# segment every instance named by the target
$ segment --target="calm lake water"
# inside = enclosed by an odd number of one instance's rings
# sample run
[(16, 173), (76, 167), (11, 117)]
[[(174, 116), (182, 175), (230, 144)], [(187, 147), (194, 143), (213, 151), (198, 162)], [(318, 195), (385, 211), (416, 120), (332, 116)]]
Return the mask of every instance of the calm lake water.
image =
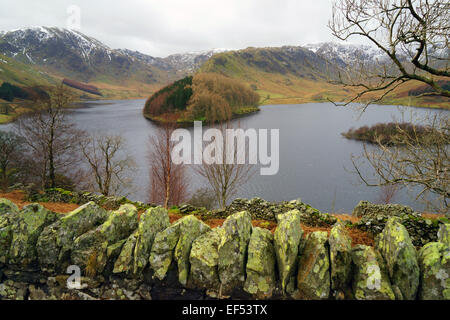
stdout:
[[(340, 135), (352, 127), (356, 128), (362, 126), (399, 119), (404, 115), (408, 121), (412, 112), (419, 117), (429, 112), (446, 112), (416, 108), (401, 108), (393, 106), (371, 106), (363, 113), (353, 108), (336, 107), (330, 103), (312, 103), (297, 105), (278, 105), (262, 106), (260, 112), (239, 120), (244, 128), (280, 129), (280, 170), (276, 176), (260, 176), (258, 171), (239, 193), (239, 197), (250, 198), (257, 196), (270, 201), (290, 200), (300, 198), (305, 202), (325, 212), (350, 212), (360, 200), (377, 201), (380, 195), (379, 189), (363, 185), (352, 171), (351, 154), (360, 155), (364, 149), (362, 143), (345, 139)], [(134, 200), (147, 201), (149, 174), (147, 157), (149, 136), (155, 132), (155, 125), (142, 116), (144, 100), (108, 101), (85, 103), (82, 108), (73, 110), (70, 117), (81, 128), (92, 132), (104, 131), (126, 137), (128, 150), (135, 158), (138, 168), (134, 178), (135, 187), (129, 197)], [(394, 202), (409, 205), (418, 210), (423, 209), (422, 204), (414, 201), (413, 196), (405, 190), (396, 195)], [(205, 184), (203, 180), (190, 171), (191, 192)], [(12, 125), (0, 126), (0, 130), (8, 130)]]

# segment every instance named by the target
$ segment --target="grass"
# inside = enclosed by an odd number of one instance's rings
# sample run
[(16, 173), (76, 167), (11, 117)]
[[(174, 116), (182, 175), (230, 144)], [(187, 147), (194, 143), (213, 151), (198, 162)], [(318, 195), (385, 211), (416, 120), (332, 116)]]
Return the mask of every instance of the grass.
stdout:
[[(342, 101), (346, 101), (355, 96), (356, 92), (352, 89), (330, 84), (326, 80), (326, 74), (320, 74), (308, 69), (302, 70), (306, 74), (313, 75), (317, 80), (313, 80), (299, 76), (289, 72), (278, 73), (274, 72), (266, 72), (261, 68), (257, 67), (254, 62), (266, 62), (267, 65), (273, 62), (269, 59), (265, 59), (259, 50), (248, 49), (242, 51), (247, 51), (253, 55), (253, 62), (249, 63), (243, 57), (230, 52), (222, 53), (209, 60), (201, 67), (201, 71), (206, 72), (217, 72), (240, 80), (252, 87), (260, 95), (262, 104), (298, 104), (314, 102), (327, 102), (330, 100), (338, 102)], [(418, 98), (409, 96), (408, 92), (424, 85), (417, 81), (411, 81), (402, 85), (384, 99), (376, 104), (396, 105), (450, 109), (450, 100), (447, 98)], [(368, 101), (377, 97), (373, 94), (369, 94), (365, 97)]]
[(10, 115), (6, 115), (0, 114), (0, 124), (5, 124), (10, 122), (14, 120), (14, 117)]

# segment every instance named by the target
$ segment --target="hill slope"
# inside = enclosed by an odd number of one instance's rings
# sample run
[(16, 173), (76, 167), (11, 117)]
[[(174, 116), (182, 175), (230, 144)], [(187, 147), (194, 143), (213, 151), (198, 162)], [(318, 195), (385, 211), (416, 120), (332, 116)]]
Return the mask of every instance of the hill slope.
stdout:
[(40, 27), (36, 28), (21, 29), (5, 33), (0, 38), (0, 51), (5, 55), (12, 57), (16, 60), (26, 64), (36, 65), (58, 75), (84, 82), (99, 81), (118, 83), (134, 80), (148, 84), (169, 81), (169, 76), (167, 72), (163, 72), (158, 68), (126, 55), (118, 50), (113, 50), (99, 41), (74, 30), (55, 28)]
[(215, 55), (200, 68), (200, 72), (215, 72), (247, 82), (261, 97), (263, 103), (299, 103), (311, 101), (321, 101), (326, 99), (325, 93), (334, 96), (344, 96), (345, 92), (340, 88), (327, 83), (327, 79), (337, 72), (337, 68), (327, 60), (311, 51), (301, 47), (290, 47), (276, 48), (249, 48), (242, 50), (222, 53)]
[[(242, 50), (226, 52), (214, 55), (200, 68), (200, 72), (214, 72), (238, 79), (250, 85), (261, 97), (261, 103), (268, 104), (275, 104), (298, 103), (333, 101), (344, 101), (354, 96), (355, 91), (350, 88), (330, 84), (329, 80), (335, 78), (339, 71), (345, 68), (350, 68), (361, 59), (366, 64), (376, 64), (380, 62), (389, 61), (380, 51), (368, 46), (328, 43), (321, 43), (314, 45), (308, 45), (304, 47), (288, 46), (277, 48), (249, 48)], [(412, 92), (423, 87), (423, 83), (411, 81), (400, 87), (386, 97), (381, 103), (433, 107), (449, 108), (449, 99), (436, 97), (416, 98)], [(372, 98), (368, 94), (367, 99)]]

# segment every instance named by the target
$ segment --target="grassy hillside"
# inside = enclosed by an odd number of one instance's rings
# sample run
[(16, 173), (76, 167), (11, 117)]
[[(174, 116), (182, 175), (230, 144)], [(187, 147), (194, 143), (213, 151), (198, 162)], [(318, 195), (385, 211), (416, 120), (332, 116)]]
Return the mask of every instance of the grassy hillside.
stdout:
[(52, 85), (56, 84), (58, 81), (55, 77), (47, 73), (32, 65), (22, 63), (16, 60), (0, 54), (0, 83), (7, 82), (16, 85), (26, 86), (30, 86), (43, 85), (43, 86)]
[[(201, 67), (200, 71), (217, 73), (237, 79), (247, 84), (260, 95), (260, 103), (265, 104), (286, 104), (316, 102), (325, 102), (329, 99), (333, 101), (345, 101), (356, 93), (353, 89), (331, 84), (327, 81), (338, 71), (325, 60), (313, 54), (309, 51), (296, 47), (283, 47), (281, 48), (250, 48), (243, 50), (222, 53), (214, 56)], [(416, 81), (412, 81), (405, 84), (386, 97), (380, 104), (402, 105), (439, 108), (450, 108), (450, 99), (434, 97), (425, 97), (419, 98), (412, 96), (410, 92), (422, 88), (423, 84)], [(374, 95), (367, 95), (362, 102), (374, 97)]]

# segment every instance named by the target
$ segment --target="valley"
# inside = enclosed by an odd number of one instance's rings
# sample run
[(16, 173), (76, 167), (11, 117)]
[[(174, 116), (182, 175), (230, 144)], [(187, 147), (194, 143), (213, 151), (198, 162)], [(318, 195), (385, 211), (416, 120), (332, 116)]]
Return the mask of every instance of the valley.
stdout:
[[(126, 49), (112, 49), (100, 41), (77, 31), (61, 28), (41, 27), (14, 30), (0, 33), (0, 82), (5, 82), (24, 87), (38, 86), (44, 88), (64, 81), (80, 84), (73, 87), (73, 93), (81, 100), (116, 99), (132, 99), (147, 98), (163, 87), (186, 76), (198, 73), (217, 73), (238, 80), (260, 95), (260, 104), (294, 104), (314, 102), (343, 101), (355, 94), (355, 90), (330, 83), (340, 71), (360, 59), (366, 63), (375, 63), (382, 55), (373, 47), (333, 43), (322, 43), (297, 46), (250, 48), (239, 50), (215, 49), (204, 51), (170, 55), (164, 58), (156, 57)], [(424, 87), (421, 83), (408, 82), (385, 97), (379, 104), (416, 106), (449, 109), (449, 98), (427, 97), (416, 98), (412, 93)], [(18, 108), (16, 114), (1, 116), (0, 121), (5, 122), (10, 121), (23, 112), (23, 108)], [(90, 86), (97, 88), (94, 92), (90, 90), (79, 90)], [(16, 109), (17, 105), (12, 105), (12, 109)], [(19, 105), (25, 102), (18, 100)], [(4, 105), (8, 102), (0, 100)]]

